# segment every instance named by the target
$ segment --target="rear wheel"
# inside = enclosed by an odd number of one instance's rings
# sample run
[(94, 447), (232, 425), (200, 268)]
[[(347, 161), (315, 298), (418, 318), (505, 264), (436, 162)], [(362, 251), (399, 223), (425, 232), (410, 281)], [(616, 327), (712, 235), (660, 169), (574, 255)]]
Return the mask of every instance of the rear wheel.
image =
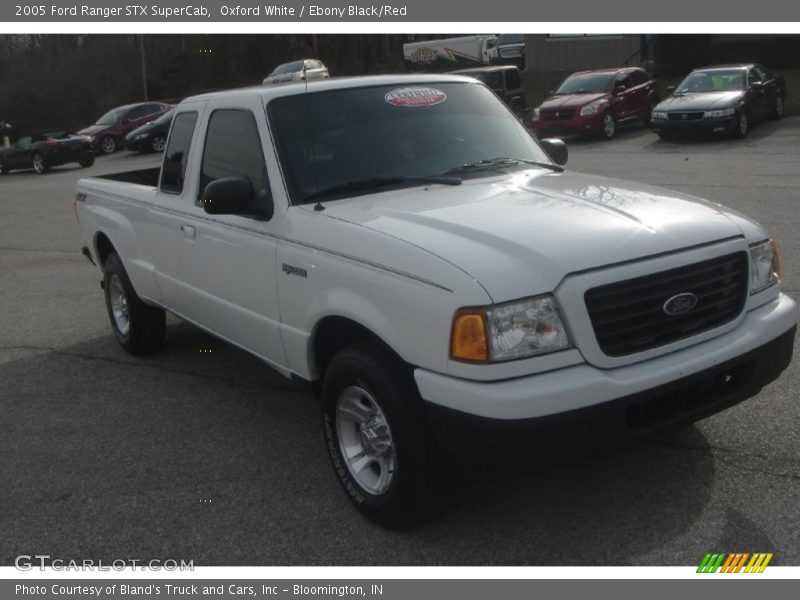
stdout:
[(155, 352), (163, 345), (166, 318), (164, 310), (145, 304), (136, 293), (117, 254), (112, 252), (107, 258), (104, 264), (104, 290), (107, 309), (113, 331), (120, 345), (129, 353), (135, 355), (142, 355)]
[(116, 141), (112, 136), (106, 136), (101, 139), (100, 146), (101, 151), (105, 154), (111, 154), (115, 151), (117, 146)]
[(366, 342), (347, 348), (336, 355), (326, 369), (322, 385), (323, 427), (330, 459), (341, 485), (358, 510), (373, 521), (388, 527), (408, 526), (425, 518), (440, 504), (446, 471), (437, 456), (428, 427), (426, 416), (409, 368), (378, 342)]
[(606, 140), (610, 140), (615, 137), (617, 125), (613, 112), (607, 111), (603, 116), (600, 133), (602, 139)]
[(49, 170), (49, 166), (46, 160), (42, 154), (36, 151), (32, 156), (31, 160), (33, 169), (36, 174), (44, 174)]
[(91, 155), (79, 161), (80, 166), (85, 168), (93, 165), (95, 161), (95, 159), (93, 155)]

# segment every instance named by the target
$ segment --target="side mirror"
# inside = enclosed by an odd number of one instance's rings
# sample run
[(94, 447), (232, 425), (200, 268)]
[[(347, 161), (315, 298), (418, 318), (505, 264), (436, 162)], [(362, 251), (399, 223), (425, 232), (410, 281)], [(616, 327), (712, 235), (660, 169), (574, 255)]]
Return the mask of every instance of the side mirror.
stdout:
[(540, 144), (551, 159), (558, 165), (565, 165), (568, 160), (568, 149), (566, 144), (563, 140), (555, 138), (546, 138), (540, 140)]
[(260, 217), (266, 220), (270, 219), (274, 212), (274, 206), (271, 198), (258, 198), (254, 192), (250, 180), (244, 177), (232, 177), (214, 180), (205, 187), (202, 198), (202, 205), (207, 214), (223, 214), (246, 215)]
[(675, 85), (670, 85), (666, 87), (666, 91), (671, 94), (675, 92), (677, 86)]

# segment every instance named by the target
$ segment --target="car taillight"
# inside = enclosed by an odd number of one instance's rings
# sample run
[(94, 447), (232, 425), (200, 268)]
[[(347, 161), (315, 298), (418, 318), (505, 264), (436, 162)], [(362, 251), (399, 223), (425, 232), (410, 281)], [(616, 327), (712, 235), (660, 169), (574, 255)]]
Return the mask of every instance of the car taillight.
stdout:
[(51, 148), (56, 147), (59, 143), (57, 140), (49, 139), (42, 142), (43, 146)]

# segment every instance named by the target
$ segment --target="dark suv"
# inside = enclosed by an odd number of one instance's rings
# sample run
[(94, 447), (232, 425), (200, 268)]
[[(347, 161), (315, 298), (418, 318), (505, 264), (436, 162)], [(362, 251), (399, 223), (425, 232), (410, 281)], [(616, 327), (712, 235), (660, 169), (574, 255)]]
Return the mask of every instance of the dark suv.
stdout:
[(124, 144), (125, 137), (128, 133), (146, 123), (153, 120), (171, 108), (168, 104), (157, 102), (148, 102), (125, 105), (115, 108), (109, 111), (104, 115), (93, 125), (83, 129), (79, 133), (91, 138), (96, 153), (110, 154), (114, 152)]
[(495, 92), (512, 110), (517, 116), (522, 117), (528, 109), (521, 77), (518, 67), (511, 65), (481, 67), (452, 71), (452, 73), (472, 77), (482, 82)]

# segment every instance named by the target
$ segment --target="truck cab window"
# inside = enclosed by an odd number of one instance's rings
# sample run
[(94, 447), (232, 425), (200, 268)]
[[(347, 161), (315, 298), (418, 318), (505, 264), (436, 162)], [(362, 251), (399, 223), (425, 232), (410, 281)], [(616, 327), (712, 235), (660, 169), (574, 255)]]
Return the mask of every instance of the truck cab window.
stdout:
[(261, 141), (254, 115), (250, 111), (222, 109), (214, 112), (210, 117), (203, 155), (198, 194), (201, 195), (208, 184), (217, 179), (232, 177), (245, 177), (251, 182), (254, 194), (259, 198), (268, 195), (268, 181)]
[(189, 149), (197, 118), (197, 112), (185, 112), (177, 115), (173, 122), (165, 155), (162, 169), (160, 185), (161, 191), (178, 195), (182, 192)]

